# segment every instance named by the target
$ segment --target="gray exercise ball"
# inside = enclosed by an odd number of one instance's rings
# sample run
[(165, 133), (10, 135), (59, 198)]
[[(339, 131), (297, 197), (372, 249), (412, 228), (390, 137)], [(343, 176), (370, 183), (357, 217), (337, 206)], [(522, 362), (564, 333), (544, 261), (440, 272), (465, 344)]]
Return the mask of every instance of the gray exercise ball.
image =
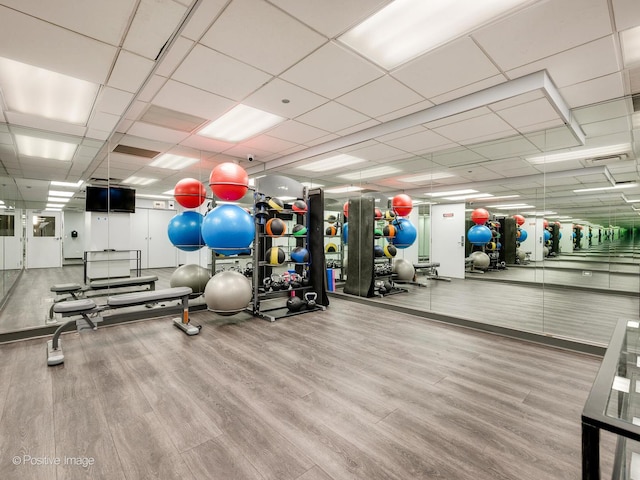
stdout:
[(548, 247), (546, 246), (544, 246), (543, 249), (543, 256), (546, 257), (548, 256), (550, 251)]
[(412, 281), (415, 276), (415, 269), (412, 263), (402, 258), (395, 258), (393, 264), (393, 272), (397, 274), (397, 279), (407, 281)]
[(194, 293), (199, 295), (203, 293), (211, 275), (208, 269), (196, 264), (187, 264), (179, 267), (173, 272), (170, 278), (170, 287), (190, 287)]
[(518, 248), (517, 250), (516, 248), (516, 256), (519, 260), (521, 263), (525, 261), (526, 257), (526, 253), (522, 250)]
[(240, 273), (235, 271), (223, 271), (214, 275), (207, 284), (204, 293), (205, 301), (209, 310), (222, 315), (228, 316), (236, 314), (245, 309), (251, 301), (252, 297), (252, 288), (251, 281), (246, 277)]
[(481, 270), (485, 270), (489, 267), (490, 263), (490, 257), (485, 253), (481, 251), (475, 251), (470, 254), (469, 258), (472, 258), (474, 268), (480, 269)]

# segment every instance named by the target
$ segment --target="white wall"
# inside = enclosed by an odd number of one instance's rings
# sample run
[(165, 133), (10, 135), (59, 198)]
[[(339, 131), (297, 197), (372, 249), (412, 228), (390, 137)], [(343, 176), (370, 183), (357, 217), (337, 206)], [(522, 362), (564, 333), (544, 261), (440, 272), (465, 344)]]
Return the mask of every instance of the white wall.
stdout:
[(562, 237), (559, 242), (560, 246), (561, 253), (564, 254), (573, 253), (573, 237), (572, 239), (573, 227), (574, 225), (571, 223), (561, 223), (560, 233), (562, 233)]
[(130, 213), (113, 213), (85, 212), (85, 238), (84, 247), (85, 251), (98, 251), (107, 249), (124, 250), (129, 250), (131, 247), (130, 234)]
[[(77, 259), (83, 258), (84, 247), (85, 243), (85, 213), (83, 212), (63, 211), (63, 232), (62, 236), (63, 240), (63, 258), (70, 259), (72, 258)], [(71, 235), (71, 231), (76, 231), (78, 235), (75, 239)]]

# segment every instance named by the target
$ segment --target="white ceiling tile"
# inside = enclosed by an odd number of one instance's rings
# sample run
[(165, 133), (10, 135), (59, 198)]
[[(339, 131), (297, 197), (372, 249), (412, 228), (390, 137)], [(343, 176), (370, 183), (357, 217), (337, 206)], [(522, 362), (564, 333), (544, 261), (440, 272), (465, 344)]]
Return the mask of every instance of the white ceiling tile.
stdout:
[(358, 123), (346, 128), (340, 130), (335, 133), (341, 136), (348, 135), (352, 133), (358, 132), (367, 128), (372, 127), (379, 124), (379, 122), (375, 120), (371, 119), (364, 122)]
[(327, 131), (304, 124), (297, 121), (289, 120), (278, 125), (269, 131), (269, 135), (286, 140), (299, 143), (306, 144), (314, 140), (325, 137), (328, 133)]
[(508, 79), (503, 74), (499, 74), (452, 91), (431, 98), (430, 100), (435, 104), (441, 104), (485, 89), (506, 82)]
[(298, 144), (268, 135), (260, 135), (242, 143), (242, 146), (251, 149), (259, 150), (265, 152), (276, 153), (289, 149), (293, 148)]
[(620, 73), (616, 73), (560, 89), (560, 93), (570, 107), (573, 108), (590, 104), (618, 98), (624, 95), (624, 87), (623, 78)]
[(381, 122), (385, 122), (408, 115), (415, 112), (422, 111), (433, 106), (434, 104), (426, 100), (422, 101), (407, 107), (402, 108), (387, 114), (378, 116), (377, 120)]
[(519, 133), (528, 133), (551, 129), (565, 125), (565, 123), (562, 119), (558, 118), (557, 119), (539, 123), (534, 124), (518, 128)]
[(325, 43), (327, 39), (263, 0), (234, 0), (224, 11), (200, 41), (204, 45), (272, 74), (277, 75)]
[(135, 100), (131, 106), (127, 111), (125, 115), (125, 119), (136, 120), (146, 111), (149, 104), (141, 101)]
[(558, 120), (559, 116), (557, 112), (546, 98), (542, 98), (531, 102), (504, 109), (496, 113), (503, 119), (513, 127), (517, 129), (528, 126), (539, 124), (546, 122)]
[(491, 114), (491, 111), (488, 107), (484, 106), (453, 115), (434, 121), (424, 124), (425, 127), (432, 129), (465, 121), (474, 118)]
[(424, 126), (418, 125), (414, 127), (411, 127), (388, 134), (382, 135), (374, 139), (382, 143), (389, 143), (390, 140), (392, 140), (410, 135), (424, 133), (426, 130)]
[(612, 0), (615, 22), (617, 30), (620, 31), (640, 25), (640, 9), (637, 0)]
[(107, 140), (109, 137), (111, 132), (110, 131), (106, 131), (93, 129), (87, 129), (87, 134), (86, 132), (87, 137), (94, 139), (101, 140)]
[(43, 68), (77, 78), (100, 84), (104, 84), (117, 52), (116, 48), (98, 41), (17, 12), (11, 9), (0, 6), (0, 56)]
[(281, 78), (328, 98), (335, 98), (362, 85), (382, 76), (384, 72), (369, 62), (333, 42), (329, 42), (282, 74)]
[[(485, 158), (472, 150), (461, 148), (456, 148), (449, 150), (436, 153), (430, 157), (431, 161), (441, 166), (448, 167), (459, 165), (463, 165), (475, 163), (486, 160)], [(448, 169), (446, 173), (450, 173)]]
[(500, 73), (494, 65), (470, 38), (466, 37), (420, 57), (404, 65), (393, 71), (392, 76), (430, 100), (435, 97), (494, 76)]
[(565, 125), (559, 128), (542, 131), (534, 132), (524, 135), (527, 139), (537, 146), (541, 153), (547, 151), (547, 152), (566, 148), (575, 147), (580, 145), (570, 131)]
[(233, 144), (212, 139), (207, 137), (203, 137), (198, 135), (192, 135), (180, 142), (180, 146), (181, 145), (199, 150), (211, 152), (223, 152), (227, 150), (233, 146)]
[(182, 83), (171, 80), (169, 80), (158, 93), (153, 100), (153, 104), (169, 109), (212, 120), (218, 117), (234, 106), (235, 102), (228, 99)]
[(125, 50), (121, 50), (115, 65), (108, 81), (109, 86), (134, 93), (137, 92), (153, 68), (155, 62)]
[(128, 133), (132, 135), (168, 143), (173, 144), (179, 143), (190, 135), (188, 133), (169, 129), (141, 122), (135, 122), (133, 126), (129, 129)]
[(598, 103), (574, 109), (571, 113), (581, 125), (597, 122), (605, 120), (630, 116), (633, 112), (633, 104), (630, 98), (622, 98), (617, 100), (608, 102)]
[(136, 2), (132, 0), (112, 0), (108, 2), (75, 0), (58, 0), (54, 2), (33, 2), (21, 0), (4, 0), (3, 5), (56, 25), (115, 46), (119, 45)]
[[(294, 118), (319, 106), (329, 101), (328, 99), (285, 81), (275, 78), (246, 99), (241, 103), (290, 119)], [(290, 101), (287, 103), (282, 103), (283, 98)]]
[(424, 101), (425, 99), (390, 76), (386, 75), (371, 82), (336, 99), (336, 101), (364, 114), (374, 118), (411, 105)]
[(194, 46), (194, 42), (180, 35), (175, 41), (168, 52), (163, 57), (155, 72), (155, 74), (166, 77), (170, 77), (173, 72), (182, 61), (190, 49)]
[(489, 114), (465, 120), (457, 123), (436, 128), (435, 132), (455, 142), (467, 142), (479, 138), (486, 138), (491, 137), (496, 138), (495, 135), (507, 136), (515, 134), (512, 128), (500, 118), (497, 115)]
[(37, 117), (25, 114), (14, 112), (5, 112), (6, 117), (11, 124), (29, 128), (69, 135), (80, 137), (84, 136), (86, 131), (86, 127), (82, 125), (75, 125), (41, 117)]
[(552, 0), (538, 3), (518, 13), (482, 29), (472, 35), (482, 48), (504, 72), (552, 55), (560, 51), (568, 50), (612, 33), (607, 2), (600, 0)]
[(384, 160), (389, 161), (401, 159), (405, 159), (408, 154), (404, 151), (388, 145), (381, 144), (377, 142), (373, 144), (363, 148), (352, 149), (348, 150), (349, 154), (359, 158), (362, 158), (366, 160), (378, 162)]
[(136, 98), (141, 101), (146, 102), (150, 102), (157, 93), (164, 85), (167, 81), (167, 78), (157, 75), (153, 75), (148, 81), (140, 92)]
[(117, 115), (122, 115), (133, 98), (133, 94), (110, 87), (104, 86), (98, 96), (94, 110)]
[(0, 131), (0, 144), (5, 144), (12, 145), (13, 143), (13, 139), (11, 135), (7, 132), (4, 132)]
[(619, 117), (612, 119), (606, 120), (599, 122), (593, 122), (588, 124), (582, 125), (583, 130), (587, 137), (594, 137), (606, 135), (610, 135), (620, 133), (628, 133), (631, 127), (628, 117)]
[(432, 131), (422, 129), (422, 131), (394, 139), (388, 140), (385, 143), (403, 151), (414, 153), (418, 153), (432, 149), (440, 148), (451, 145), (451, 141)]
[[(591, 42), (526, 65), (506, 72), (510, 78), (517, 78), (528, 74), (546, 69), (557, 88), (561, 88), (615, 72), (621, 69), (617, 57), (615, 41), (613, 35), (608, 36)], [(572, 68), (567, 68), (568, 64)]]
[(126, 133), (133, 124), (135, 120), (122, 119), (119, 123), (116, 128), (116, 132), (122, 133)]
[[(538, 148), (524, 136), (517, 136), (512, 138), (508, 139), (485, 143), (485, 144), (468, 147), (471, 150), (489, 159), (500, 159), (507, 158), (512, 159), (517, 156), (534, 155), (538, 153)], [(518, 160), (514, 158), (514, 163), (517, 164)]]
[(312, 0), (271, 0), (271, 2), (326, 36), (330, 38), (337, 36), (374, 13), (390, 2), (390, 0), (324, 0), (320, 2)]
[(101, 130), (111, 132), (119, 122), (120, 117), (117, 115), (110, 114), (102, 112), (97, 112), (90, 120), (88, 126), (89, 130)]
[(197, 8), (182, 31), (181, 35), (191, 40), (198, 41), (201, 37), (208, 29), (214, 20), (228, 3), (228, 0), (201, 0), (198, 5)]
[(301, 122), (326, 131), (336, 132), (360, 123), (369, 120), (367, 117), (357, 112), (335, 102), (330, 102), (298, 117), (297, 120)]
[(239, 101), (269, 81), (271, 76), (236, 60), (221, 54), (201, 45), (197, 45), (190, 53), (173, 75), (174, 79), (183, 83), (197, 87), (215, 94)]
[(171, 0), (141, 0), (123, 44), (124, 49), (150, 59), (155, 59), (169, 38), (177, 28), (187, 8)]

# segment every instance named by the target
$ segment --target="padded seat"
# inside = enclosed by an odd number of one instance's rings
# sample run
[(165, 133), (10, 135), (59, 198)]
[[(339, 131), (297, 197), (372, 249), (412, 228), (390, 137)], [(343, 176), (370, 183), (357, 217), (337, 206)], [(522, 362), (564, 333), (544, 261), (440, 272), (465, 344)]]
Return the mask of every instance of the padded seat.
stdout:
[(98, 280), (94, 280), (89, 283), (89, 287), (92, 289), (101, 289), (121, 287), (140, 285), (159, 281), (157, 276), (150, 275), (148, 276), (117, 278)]
[(107, 304), (110, 307), (123, 307), (131, 305), (131, 306), (160, 301), (177, 299), (191, 294), (193, 290), (189, 287), (175, 287), (165, 289), (132, 293), (108, 297)]
[(75, 283), (65, 283), (63, 284), (59, 284), (53, 285), (49, 290), (56, 293), (67, 293), (76, 292), (82, 290), (82, 285)]
[(96, 308), (96, 305), (94, 301), (90, 299), (81, 299), (77, 300), (69, 301), (57, 303), (53, 306), (53, 312), (63, 314), (76, 313), (80, 314)]

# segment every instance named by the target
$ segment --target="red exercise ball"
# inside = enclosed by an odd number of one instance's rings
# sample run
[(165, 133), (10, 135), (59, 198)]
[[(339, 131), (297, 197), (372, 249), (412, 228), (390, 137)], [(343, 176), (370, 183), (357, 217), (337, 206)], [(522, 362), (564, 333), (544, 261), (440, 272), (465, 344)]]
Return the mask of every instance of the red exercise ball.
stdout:
[(543, 219), (543, 228), (546, 229), (549, 227), (549, 223), (547, 219)]
[(525, 222), (525, 217), (519, 214), (517, 214), (513, 216), (513, 217), (515, 221), (518, 226), (522, 226)]
[(489, 212), (486, 209), (482, 208), (478, 208), (474, 210), (473, 211), (471, 215), (471, 219), (475, 224), (479, 225), (483, 225), (486, 223), (490, 216)]
[(374, 219), (377, 221), (382, 219), (383, 218), (383, 214), (380, 208), (376, 207), (375, 206), (374, 213)]
[(348, 202), (349, 201), (345, 202), (343, 206), (343, 210), (344, 220), (347, 221), (348, 215), (349, 206)]
[(411, 213), (413, 205), (411, 197), (405, 194), (399, 194), (394, 196), (392, 200), (392, 209), (397, 215), (402, 217), (407, 216)]
[(177, 182), (174, 189), (174, 196), (177, 202), (182, 206), (186, 208), (197, 208), (206, 200), (206, 188), (201, 182), (193, 178), (184, 178)]
[(217, 166), (212, 170), (209, 181), (210, 186), (215, 196), (222, 200), (233, 201), (237, 200), (243, 197), (247, 193), (249, 179), (246, 170), (236, 163), (226, 162)]

